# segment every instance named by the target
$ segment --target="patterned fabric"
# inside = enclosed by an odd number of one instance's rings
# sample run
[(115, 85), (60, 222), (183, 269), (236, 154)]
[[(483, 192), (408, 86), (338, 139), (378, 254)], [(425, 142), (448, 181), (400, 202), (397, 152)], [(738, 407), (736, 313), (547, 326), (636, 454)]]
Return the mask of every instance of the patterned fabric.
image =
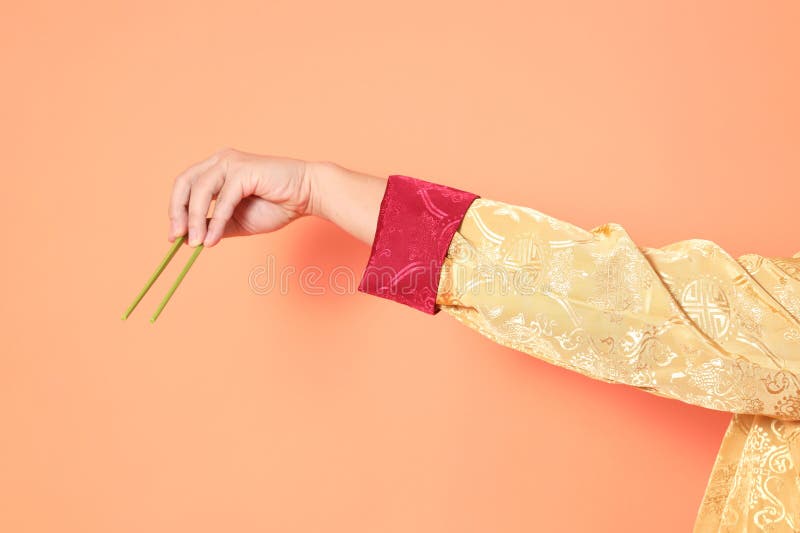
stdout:
[(438, 312), (435, 303), (441, 267), (450, 242), (469, 205), (477, 196), (471, 193), (403, 175), (391, 175), (388, 179), (387, 186), (381, 203), (376, 232), (370, 257), (359, 285), (359, 291), (393, 300), (430, 314)]
[(750, 253), (735, 259), (714, 242), (693, 238), (658, 248), (637, 246), (622, 226), (610, 222), (588, 231), (535, 210), (479, 198), (472, 203), (450, 243), (440, 274), (436, 302), (442, 310), (472, 329), (498, 343), (594, 379), (636, 387), (646, 392), (707, 408), (733, 413), (697, 514), (694, 532), (787, 532), (800, 530), (800, 272), (800, 252), (791, 257), (765, 257)]

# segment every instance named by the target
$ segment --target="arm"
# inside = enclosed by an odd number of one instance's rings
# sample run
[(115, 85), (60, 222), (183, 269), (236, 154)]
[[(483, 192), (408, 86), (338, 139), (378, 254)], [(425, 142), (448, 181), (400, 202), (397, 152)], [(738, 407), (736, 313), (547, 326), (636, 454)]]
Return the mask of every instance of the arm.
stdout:
[[(658, 248), (637, 245), (621, 225), (609, 222), (588, 231), (530, 208), (475, 197), (468, 193), (403, 176), (391, 176), (382, 201), (372, 253), (359, 289), (368, 293), (388, 298), (432, 314), (442, 310), (492, 341), (599, 380), (633, 386), (653, 394), (712, 409), (747, 414), (761, 414), (785, 420), (800, 420), (800, 253), (783, 258), (746, 254), (736, 259), (711, 240), (689, 239)], [(418, 277), (408, 282), (406, 265), (415, 267)], [(416, 237), (401, 233), (422, 226)], [(384, 268), (389, 276), (370, 276)], [(431, 291), (428, 281), (432, 276), (436, 281)]]
[(437, 304), (451, 316), (494, 341), (596, 379), (635, 386), (650, 393), (717, 410), (764, 415), (787, 420), (800, 419), (800, 253), (793, 258), (768, 258), (750, 253), (735, 259), (709, 240), (689, 239), (658, 248), (638, 247), (620, 224), (608, 223), (588, 231), (529, 208), (479, 198), (472, 204), (453, 240), (443, 267)]
[[(388, 180), (349, 170), (330, 162), (307, 162), (226, 151), (192, 167), (176, 179), (171, 201), (172, 239), (186, 231), (186, 223), (195, 230), (195, 242), (213, 246), (223, 237), (272, 231), (303, 215), (315, 215), (328, 219), (373, 248), (359, 289), (433, 314), (441, 310), (494, 341), (543, 360), (610, 383), (623, 383), (658, 395), (713, 409), (800, 421), (800, 253), (790, 258), (769, 258), (750, 253), (735, 259), (710, 240), (690, 239), (655, 249), (636, 245), (622, 226), (610, 222), (588, 231), (530, 208), (479, 198), (467, 192), (403, 176)], [(212, 197), (218, 200), (207, 229), (206, 216)]]

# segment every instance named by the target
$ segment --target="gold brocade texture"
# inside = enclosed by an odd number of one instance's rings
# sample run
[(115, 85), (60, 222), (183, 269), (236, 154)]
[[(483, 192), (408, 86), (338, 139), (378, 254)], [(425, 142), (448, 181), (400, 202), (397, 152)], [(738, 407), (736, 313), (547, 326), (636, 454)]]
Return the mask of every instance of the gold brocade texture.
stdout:
[(532, 209), (485, 199), (474, 200), (449, 246), (441, 274), (436, 302), (442, 310), (493, 341), (595, 379), (633, 386), (648, 392), (703, 407), (733, 413), (698, 510), (693, 532), (800, 532), (800, 256), (800, 251), (791, 257), (765, 257), (749, 253), (735, 259), (713, 241), (693, 238), (657, 248), (636, 246), (623, 227), (612, 222), (587, 230)]

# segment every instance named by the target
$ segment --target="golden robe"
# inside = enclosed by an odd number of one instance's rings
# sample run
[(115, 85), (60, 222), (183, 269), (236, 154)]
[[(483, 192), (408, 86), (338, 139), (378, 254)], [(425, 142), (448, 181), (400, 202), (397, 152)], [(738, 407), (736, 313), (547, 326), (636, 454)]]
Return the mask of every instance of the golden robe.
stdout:
[(658, 248), (638, 246), (619, 223), (607, 223), (588, 231), (530, 208), (479, 198), (471, 204), (454, 235), (441, 268), (435, 305), (467, 326), (498, 343), (599, 380), (633, 386), (653, 394), (732, 414), (698, 511), (694, 532), (800, 532), (800, 441), (800, 255), (789, 257), (765, 257), (749, 253), (735, 259), (711, 240), (689, 239)]

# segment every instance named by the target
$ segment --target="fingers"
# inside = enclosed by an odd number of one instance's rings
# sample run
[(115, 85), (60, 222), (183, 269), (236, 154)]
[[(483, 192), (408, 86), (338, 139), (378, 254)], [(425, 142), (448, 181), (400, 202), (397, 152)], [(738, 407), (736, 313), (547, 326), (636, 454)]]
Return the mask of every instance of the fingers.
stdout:
[(227, 178), (220, 189), (204, 241), (204, 246), (210, 247), (215, 245), (225, 234), (226, 227), (234, 212), (237, 206), (245, 196), (244, 193), (241, 180)]
[(185, 234), (187, 230), (188, 216), (187, 211), (192, 185), (199, 176), (219, 160), (219, 155), (215, 154), (210, 157), (188, 168), (176, 177), (174, 182), (169, 204), (169, 213), (170, 222), (169, 241), (173, 242), (176, 238)]
[(188, 210), (188, 245), (197, 246), (203, 242), (206, 236), (207, 228), (207, 216), (212, 199), (222, 188), (226, 180), (226, 166), (223, 161), (219, 161), (211, 166), (194, 180), (190, 190)]

